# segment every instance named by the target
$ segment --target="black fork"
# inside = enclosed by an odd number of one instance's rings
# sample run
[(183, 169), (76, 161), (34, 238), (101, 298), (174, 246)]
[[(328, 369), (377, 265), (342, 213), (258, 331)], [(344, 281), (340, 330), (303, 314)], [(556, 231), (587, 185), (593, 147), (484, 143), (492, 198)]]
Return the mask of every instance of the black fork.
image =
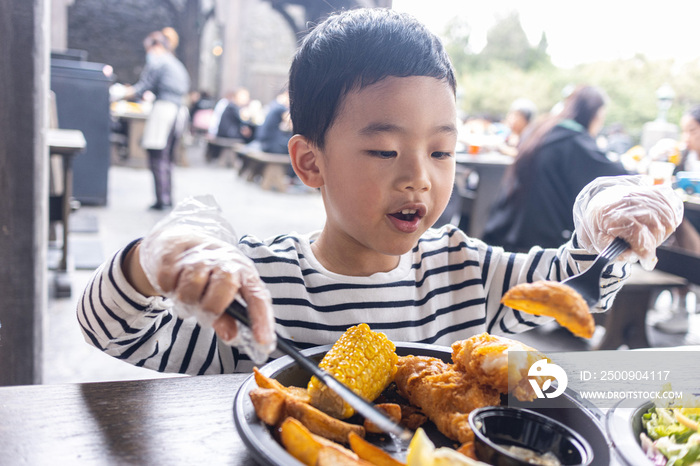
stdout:
[(589, 307), (595, 306), (600, 300), (600, 279), (603, 271), (610, 261), (612, 261), (629, 248), (629, 244), (621, 238), (617, 237), (601, 252), (591, 267), (582, 273), (569, 278), (561, 282), (578, 291), (587, 303)]

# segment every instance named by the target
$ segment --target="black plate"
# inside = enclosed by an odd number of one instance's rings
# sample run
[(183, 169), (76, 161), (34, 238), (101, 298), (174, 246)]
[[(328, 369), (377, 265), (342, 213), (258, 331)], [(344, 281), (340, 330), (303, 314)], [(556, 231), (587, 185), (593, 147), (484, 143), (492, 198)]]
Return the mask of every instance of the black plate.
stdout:
[[(567, 425), (587, 439), (594, 453), (593, 465), (607, 466), (611, 464), (610, 445), (603, 429), (604, 414), (593, 405), (581, 399), (573, 392), (567, 390), (563, 395), (557, 398), (557, 407), (551, 407), (552, 400), (548, 398), (546, 408), (535, 403), (527, 407)], [(236, 426), (241, 438), (259, 463), (272, 466), (303, 465), (285, 451), (283, 447), (274, 439), (271, 430), (257, 418), (249, 394), (257, 385), (252, 374), (240, 387), (235, 397), (233, 413)], [(265, 376), (274, 378), (284, 385), (306, 387), (310, 376), (288, 356), (284, 356), (264, 366), (260, 370)], [(442, 346), (413, 343), (395, 342), (397, 354), (401, 356), (415, 355), (435, 357), (451, 363), (451, 348)], [(458, 446), (438, 432), (431, 423), (427, 423), (423, 428), (436, 446)], [(301, 351), (319, 362), (332, 345), (327, 345)], [(391, 451), (393, 445), (387, 437), (378, 436), (369, 440)]]
[(654, 464), (647, 457), (641, 447), (640, 434), (643, 430), (641, 417), (655, 404), (651, 401), (628, 400), (626, 399), (619, 402), (615, 407), (608, 411), (606, 423), (608, 432), (614, 447), (616, 451), (627, 465), (632, 466), (641, 466)]

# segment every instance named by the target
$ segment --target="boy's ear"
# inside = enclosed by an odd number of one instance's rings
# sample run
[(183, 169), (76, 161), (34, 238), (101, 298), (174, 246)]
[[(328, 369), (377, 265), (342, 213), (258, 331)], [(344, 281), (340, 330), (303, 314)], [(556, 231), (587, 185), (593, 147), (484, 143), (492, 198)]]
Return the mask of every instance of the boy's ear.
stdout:
[(295, 134), (290, 139), (288, 143), (288, 150), (294, 171), (304, 184), (313, 188), (319, 188), (324, 185), (322, 175), (317, 162), (319, 156), (319, 152), (315, 145), (305, 137), (299, 134)]

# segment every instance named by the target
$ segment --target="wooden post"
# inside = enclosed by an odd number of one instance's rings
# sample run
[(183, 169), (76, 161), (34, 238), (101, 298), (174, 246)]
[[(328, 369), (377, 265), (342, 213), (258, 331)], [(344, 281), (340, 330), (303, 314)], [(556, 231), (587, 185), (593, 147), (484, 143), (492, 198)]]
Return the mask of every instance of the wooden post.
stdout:
[(48, 154), (45, 138), (47, 123), (47, 98), (49, 86), (48, 56), (49, 0), (0, 0), (0, 122), (0, 385), (19, 385), (41, 383), (42, 367), (42, 324), (47, 302), (48, 169)]

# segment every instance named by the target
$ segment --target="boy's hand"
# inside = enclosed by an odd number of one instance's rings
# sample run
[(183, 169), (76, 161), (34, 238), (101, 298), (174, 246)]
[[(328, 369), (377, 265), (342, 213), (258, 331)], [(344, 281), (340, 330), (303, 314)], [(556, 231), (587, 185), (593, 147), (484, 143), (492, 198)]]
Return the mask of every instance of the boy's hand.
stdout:
[(630, 245), (630, 250), (621, 255), (619, 259), (633, 262), (638, 260), (645, 269), (652, 270), (656, 263), (656, 248), (671, 235), (681, 222), (683, 215), (683, 201), (669, 185), (653, 185), (648, 177), (638, 176), (599, 177), (585, 187), (578, 196), (574, 208), (574, 219), (580, 244), (591, 252), (601, 252), (616, 236), (625, 239)]
[[(138, 247), (139, 262), (148, 281), (158, 293), (175, 300), (175, 310), (182, 317), (194, 316), (201, 325), (212, 326), (220, 339), (247, 352), (256, 363), (263, 363), (276, 346), (271, 298), (252, 261), (241, 252), (235, 244), (231, 229), (225, 222), (219, 225), (214, 222), (212, 212), (192, 212), (191, 205), (185, 211), (179, 206), (148, 235)], [(252, 325), (252, 335), (246, 327), (238, 324), (234, 318), (224, 314), (225, 309), (239, 294), (245, 300)]]

